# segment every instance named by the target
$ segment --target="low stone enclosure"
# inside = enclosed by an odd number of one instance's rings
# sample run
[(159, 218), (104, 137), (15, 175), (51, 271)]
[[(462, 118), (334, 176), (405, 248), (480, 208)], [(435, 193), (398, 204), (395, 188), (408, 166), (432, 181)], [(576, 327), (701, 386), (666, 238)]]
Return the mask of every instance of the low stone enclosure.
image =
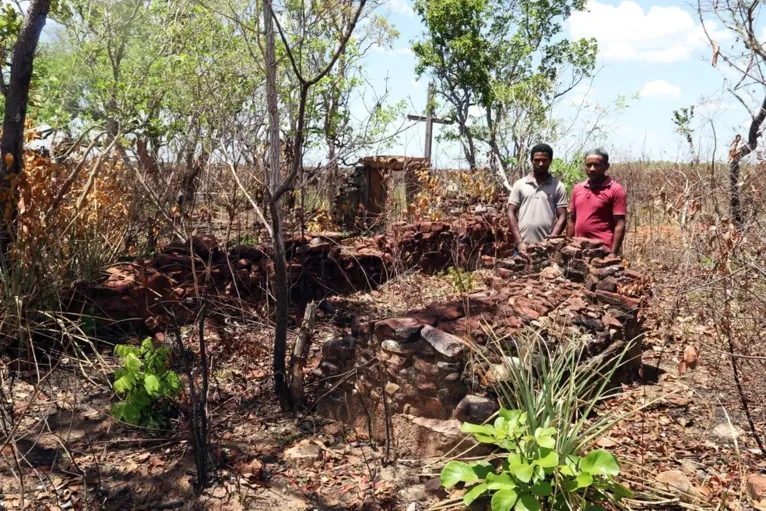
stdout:
[[(315, 374), (321, 381), (314, 406), (322, 415), (354, 425), (358, 431), (385, 442), (398, 452), (422, 456), (440, 454), (462, 438), (459, 421), (482, 422), (497, 408), (489, 382), (502, 376), (501, 359), (478, 364), (471, 354), (485, 346), (490, 337), (512, 342), (532, 331), (552, 346), (575, 338), (587, 345), (587, 356), (612, 356), (629, 341), (641, 340), (641, 308), (649, 297), (647, 277), (623, 266), (621, 258), (610, 257), (604, 245), (587, 239), (554, 238), (531, 246), (526, 256), (514, 256), (506, 217), (493, 212), (466, 214), (451, 221), (391, 224), (386, 235), (344, 240), (340, 234), (324, 233), (288, 240), (287, 247), (295, 325), (299, 322), (303, 304), (333, 295), (373, 289), (399, 273), (415, 269), (431, 274), (451, 267), (469, 270), (480, 269), (486, 288), (455, 301), (433, 304), (398, 317), (356, 324), (347, 336), (322, 345), (322, 361)], [(63, 293), (72, 312), (110, 320), (133, 329), (161, 331), (174, 324), (186, 324), (194, 318), (197, 291), (223, 304), (228, 300), (257, 306), (263, 303), (274, 271), (267, 246), (222, 248), (212, 236), (196, 236), (188, 243), (168, 246), (155, 257), (115, 266), (100, 280), (78, 283)], [(616, 376), (618, 381), (634, 381), (640, 373), (640, 341), (632, 344), (625, 364)]]
[[(115, 322), (126, 330), (158, 331), (175, 322), (183, 324), (194, 317), (196, 292), (223, 301), (237, 301), (237, 306), (264, 303), (273, 273), (271, 250), (267, 245), (222, 247), (213, 235), (194, 236), (190, 243), (171, 244), (152, 258), (139, 259), (110, 268), (105, 277), (92, 281), (82, 281), (63, 291), (64, 302), (72, 313), (84, 314)], [(482, 264), (481, 256), (504, 256), (513, 252), (505, 217), (497, 215), (478, 215), (469, 213), (447, 224), (442, 222), (400, 223), (391, 225), (386, 234), (367, 238), (344, 239), (340, 233), (320, 233), (286, 240), (286, 248), (291, 286), (291, 299), (298, 305), (330, 296), (375, 288), (399, 272), (416, 268), (431, 273), (450, 267), (476, 268)], [(296, 322), (302, 316), (296, 313)]]
[(499, 360), (475, 364), (469, 355), (475, 349), (482, 350), (490, 336), (512, 342), (529, 331), (554, 344), (577, 338), (588, 346), (586, 356), (615, 356), (629, 343), (624, 363), (614, 375), (617, 382), (636, 381), (641, 371), (641, 306), (647, 295), (647, 279), (641, 274), (623, 267), (621, 259), (611, 256), (600, 243), (582, 239), (556, 238), (531, 246), (529, 257), (497, 258), (485, 255), (481, 262), (494, 271), (488, 290), (468, 295), (462, 300), (433, 304), (402, 316), (358, 325), (353, 335), (325, 343), (320, 370), (330, 390), (317, 406), (324, 415), (352, 424), (401, 453), (422, 456), (442, 454), (461, 439), (459, 421), (484, 422), (499, 406), (489, 390), (491, 379), (502, 379), (506, 366)]

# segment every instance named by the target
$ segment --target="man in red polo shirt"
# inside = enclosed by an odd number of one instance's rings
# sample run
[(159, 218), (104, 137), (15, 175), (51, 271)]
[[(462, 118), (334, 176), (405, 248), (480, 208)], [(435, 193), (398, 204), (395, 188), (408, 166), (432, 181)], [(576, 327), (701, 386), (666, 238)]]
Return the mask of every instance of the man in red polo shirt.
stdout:
[(586, 152), (585, 167), (588, 179), (574, 188), (571, 199), (567, 229), (567, 235), (600, 240), (616, 255), (620, 254), (625, 232), (626, 202), (626, 195), (622, 186), (606, 174), (609, 167), (609, 154), (601, 148)]

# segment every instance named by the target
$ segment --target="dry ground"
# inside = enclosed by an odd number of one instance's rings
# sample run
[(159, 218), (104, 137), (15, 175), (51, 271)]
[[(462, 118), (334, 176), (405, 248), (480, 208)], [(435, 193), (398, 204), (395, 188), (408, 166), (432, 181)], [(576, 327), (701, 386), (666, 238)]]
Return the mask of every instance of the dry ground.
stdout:
[[(317, 509), (424, 509), (444, 496), (426, 482), (436, 477), (444, 460), (398, 460), (384, 464), (382, 448), (370, 444), (365, 435), (317, 416), (309, 409), (289, 414), (281, 412), (272, 393), (270, 373), (270, 331), (259, 322), (234, 318), (227, 322), (209, 326), (209, 348), (215, 368), (211, 385), (211, 457), (216, 466), (215, 481), (197, 500), (190, 485), (195, 465), (185, 430), (178, 419), (170, 431), (159, 435), (118, 424), (107, 413), (112, 394), (107, 386), (85, 376), (101, 366), (87, 367), (74, 358), (65, 359), (43, 386), (34, 401), (36, 373), (14, 383), (15, 414), (21, 416), (28, 405), (15, 448), (6, 445), (0, 467), (0, 509), (20, 509), (19, 469), (23, 474), (27, 509), (279, 509), (286, 511)], [(732, 377), (730, 359), (706, 322), (700, 320), (692, 302), (678, 300), (666, 262), (644, 250), (639, 265), (656, 277), (655, 295), (646, 314), (647, 335), (644, 341), (645, 381), (624, 388), (622, 396), (608, 403), (604, 411), (626, 412), (649, 402), (655, 403), (620, 423), (601, 443), (619, 455), (632, 487), (652, 486), (658, 472), (678, 469), (687, 475), (697, 494), (693, 507), (747, 509), (742, 477), (766, 469), (766, 458), (756, 445)], [(345, 334), (354, 318), (381, 318), (450, 297), (452, 289), (445, 279), (412, 273), (388, 282), (381, 290), (332, 299), (336, 311), (319, 319), (309, 369), (317, 366), (321, 343)], [(757, 432), (766, 432), (765, 394), (762, 360), (742, 372)], [(288, 467), (282, 454), (293, 445), (308, 442), (320, 446), (323, 459), (304, 467)], [(702, 347), (698, 367), (681, 376), (677, 366), (688, 343)], [(650, 246), (657, 233), (634, 231), (629, 250)], [(659, 508), (679, 508), (678, 499), (668, 498)], [(107, 348), (103, 350), (105, 363), (114, 364)], [(661, 238), (671, 239), (676, 233), (668, 231)], [(195, 340), (185, 339), (189, 348)]]

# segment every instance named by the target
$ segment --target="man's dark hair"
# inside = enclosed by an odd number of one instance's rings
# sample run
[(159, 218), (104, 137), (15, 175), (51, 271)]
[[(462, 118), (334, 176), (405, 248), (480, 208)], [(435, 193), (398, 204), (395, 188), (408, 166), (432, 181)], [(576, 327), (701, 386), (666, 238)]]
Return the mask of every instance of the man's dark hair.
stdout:
[(546, 153), (551, 161), (553, 158), (553, 148), (549, 145), (544, 143), (540, 143), (535, 145), (530, 152), (530, 160), (534, 160), (534, 153)]
[(599, 147), (590, 150), (585, 153), (585, 159), (589, 156), (600, 156), (605, 164), (609, 164), (609, 155), (607, 151)]

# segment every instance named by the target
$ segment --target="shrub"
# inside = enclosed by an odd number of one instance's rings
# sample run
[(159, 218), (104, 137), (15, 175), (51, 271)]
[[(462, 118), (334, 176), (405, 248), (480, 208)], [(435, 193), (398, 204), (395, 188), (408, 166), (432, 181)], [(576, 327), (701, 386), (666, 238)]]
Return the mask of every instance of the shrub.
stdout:
[(615, 503), (632, 493), (614, 480), (619, 473), (619, 464), (612, 454), (603, 450), (592, 451), (582, 457), (562, 452), (557, 443), (558, 432), (556, 428), (546, 427), (531, 429), (526, 412), (502, 408), (493, 425), (480, 425), (464, 423), (461, 429), (467, 433), (472, 433), (479, 442), (495, 445), (509, 453), (498, 468), (486, 461), (469, 464), (458, 461), (449, 462), (441, 472), (441, 484), (448, 489), (461, 482), (470, 488), (463, 498), (464, 505), (469, 506), (479, 497), (491, 495), (491, 511), (520, 511), (588, 509), (593, 510), (604, 509), (600, 503)]
[(181, 392), (181, 382), (177, 374), (169, 368), (169, 350), (165, 348), (154, 348), (151, 339), (146, 338), (139, 347), (116, 345), (115, 350), (123, 366), (115, 371), (114, 389), (122, 400), (112, 406), (111, 413), (115, 418), (131, 424), (154, 429), (158, 429), (164, 426), (167, 415)]

